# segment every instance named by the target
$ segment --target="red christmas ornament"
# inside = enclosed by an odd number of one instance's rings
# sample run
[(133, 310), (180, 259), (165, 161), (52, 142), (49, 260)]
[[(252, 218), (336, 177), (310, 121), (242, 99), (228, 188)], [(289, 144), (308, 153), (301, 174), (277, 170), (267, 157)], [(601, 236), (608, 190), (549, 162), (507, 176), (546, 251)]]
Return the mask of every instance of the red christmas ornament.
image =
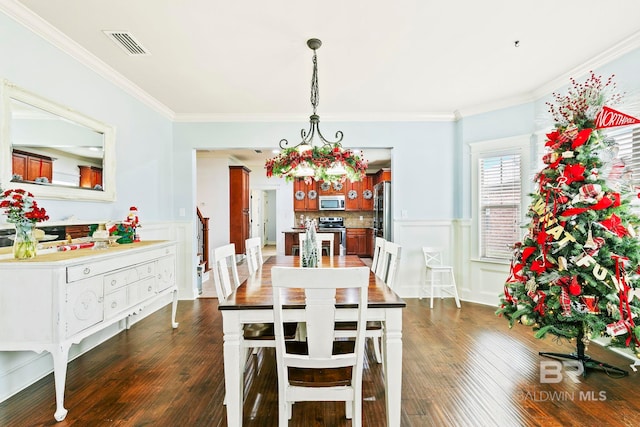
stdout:
[(577, 277), (573, 276), (571, 283), (568, 288), (569, 293), (573, 296), (577, 296), (581, 294), (581, 287), (577, 280)]

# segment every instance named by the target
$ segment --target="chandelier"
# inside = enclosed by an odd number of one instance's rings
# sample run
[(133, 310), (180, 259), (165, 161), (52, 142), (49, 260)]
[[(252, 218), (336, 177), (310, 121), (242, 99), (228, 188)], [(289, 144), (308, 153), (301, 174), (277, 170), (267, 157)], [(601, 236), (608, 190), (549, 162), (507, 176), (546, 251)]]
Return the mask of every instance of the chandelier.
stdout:
[(336, 141), (329, 141), (322, 134), (319, 127), (320, 120), (317, 110), (319, 98), (318, 83), (317, 57), (316, 52), (322, 44), (320, 40), (315, 38), (307, 41), (308, 47), (313, 50), (313, 69), (310, 98), (313, 111), (310, 117), (310, 126), (308, 131), (301, 129), (301, 142), (291, 147), (286, 139), (282, 139), (279, 144), (281, 151), (276, 157), (267, 160), (265, 165), (267, 176), (284, 177), (288, 182), (297, 177), (304, 177), (305, 181), (309, 182), (313, 179), (331, 183), (336, 182), (344, 182), (347, 178), (353, 181), (359, 181), (366, 175), (367, 162), (351, 150), (343, 148), (341, 142), (343, 138), (343, 131), (337, 131), (335, 135)]

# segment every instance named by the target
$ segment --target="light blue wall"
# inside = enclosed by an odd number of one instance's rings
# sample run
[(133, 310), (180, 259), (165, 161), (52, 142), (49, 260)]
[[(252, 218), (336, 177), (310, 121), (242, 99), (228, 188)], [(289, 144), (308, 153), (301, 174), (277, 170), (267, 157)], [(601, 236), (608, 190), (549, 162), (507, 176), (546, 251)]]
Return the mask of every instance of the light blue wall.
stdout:
[(132, 204), (139, 207), (143, 221), (169, 220), (175, 218), (172, 202), (172, 134), (171, 121), (146, 106), (136, 99), (5, 15), (0, 13), (0, 77), (41, 96), (114, 126), (116, 130), (117, 201), (112, 203), (44, 200), (39, 203), (45, 207), (53, 222), (73, 215), (79, 219), (124, 219)]
[[(455, 144), (454, 140), (455, 122), (322, 122), (319, 127), (327, 137), (333, 136), (338, 129), (344, 132), (344, 146), (351, 147), (392, 148), (392, 172), (394, 217), (399, 219), (405, 210), (407, 219), (449, 219), (453, 217), (454, 177), (462, 166), (454, 163)], [(301, 121), (282, 123), (174, 123), (174, 165), (176, 173), (176, 206), (186, 208), (187, 216), (191, 215), (195, 202), (191, 195), (195, 177), (192, 167), (192, 152), (197, 149), (249, 148), (274, 149), (282, 138), (288, 138), (293, 145), (301, 130), (309, 124)]]

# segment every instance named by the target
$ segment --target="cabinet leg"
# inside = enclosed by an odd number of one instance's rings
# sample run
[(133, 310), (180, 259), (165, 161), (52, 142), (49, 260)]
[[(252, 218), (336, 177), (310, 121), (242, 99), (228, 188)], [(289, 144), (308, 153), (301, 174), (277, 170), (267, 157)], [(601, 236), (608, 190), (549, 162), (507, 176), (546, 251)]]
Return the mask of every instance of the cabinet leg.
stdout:
[(178, 292), (176, 288), (173, 292), (172, 313), (172, 326), (174, 329), (178, 327), (179, 323), (176, 322), (177, 302), (177, 300)]
[(64, 397), (68, 359), (69, 345), (63, 344), (59, 344), (52, 352), (54, 367), (54, 372), (56, 399), (56, 410), (53, 417), (58, 421), (64, 420), (68, 412), (64, 407)]

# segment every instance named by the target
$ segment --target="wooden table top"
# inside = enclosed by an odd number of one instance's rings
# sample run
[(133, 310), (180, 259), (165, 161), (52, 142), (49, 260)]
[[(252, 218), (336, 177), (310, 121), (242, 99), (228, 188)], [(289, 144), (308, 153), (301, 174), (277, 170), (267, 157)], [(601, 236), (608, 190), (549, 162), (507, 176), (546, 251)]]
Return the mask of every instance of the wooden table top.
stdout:
[[(299, 267), (300, 256), (275, 255), (266, 260), (261, 269), (251, 276), (232, 293), (227, 300), (219, 304), (219, 310), (266, 309), (272, 309), (271, 267), (276, 266)], [(369, 280), (368, 295), (368, 308), (401, 308), (407, 306), (404, 301), (380, 279), (371, 272)], [(360, 267), (365, 265), (359, 257), (354, 255), (346, 256), (322, 257), (320, 268), (333, 268)], [(291, 289), (284, 296), (284, 308), (299, 308), (304, 306), (304, 295), (301, 290)], [(347, 290), (338, 290), (336, 297), (338, 307), (348, 308), (357, 306), (358, 298), (355, 292)]]

